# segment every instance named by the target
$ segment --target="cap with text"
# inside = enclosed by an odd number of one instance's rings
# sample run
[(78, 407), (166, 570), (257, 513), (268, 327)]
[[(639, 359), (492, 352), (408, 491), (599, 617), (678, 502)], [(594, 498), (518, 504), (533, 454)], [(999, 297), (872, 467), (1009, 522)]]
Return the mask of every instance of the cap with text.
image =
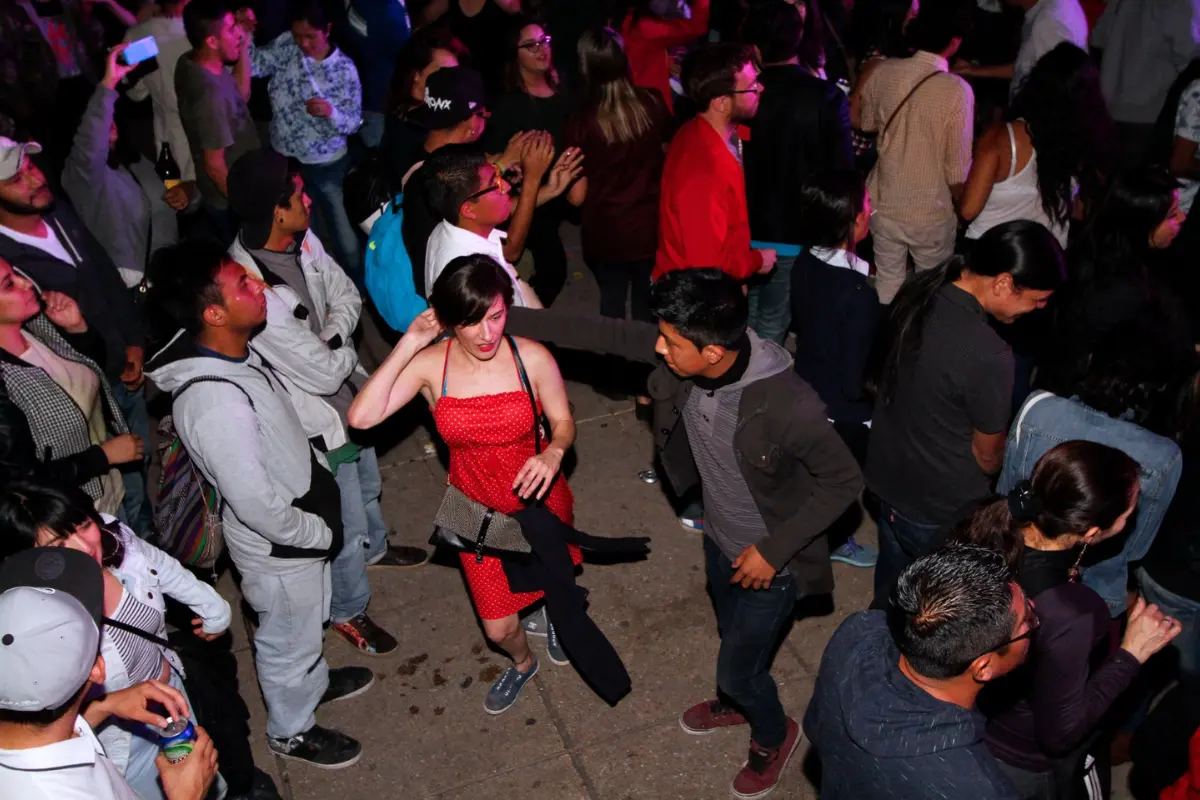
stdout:
[(42, 146), (34, 141), (20, 143), (6, 137), (0, 136), (0, 181), (6, 181), (11, 179), (17, 174), (26, 155), (34, 155), (42, 152)]

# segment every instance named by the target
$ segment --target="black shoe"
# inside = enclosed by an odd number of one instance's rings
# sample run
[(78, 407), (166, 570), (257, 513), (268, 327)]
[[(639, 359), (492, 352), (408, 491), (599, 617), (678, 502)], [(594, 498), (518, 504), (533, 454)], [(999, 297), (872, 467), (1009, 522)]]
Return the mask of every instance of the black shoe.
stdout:
[(389, 544), (380, 558), (366, 565), (370, 568), (391, 568), (406, 569), (424, 566), (428, 562), (430, 555), (428, 551), (419, 547), (407, 546), (395, 546)]
[(348, 666), (329, 669), (329, 685), (321, 699), (319, 705), (355, 697), (367, 691), (375, 681), (375, 676), (371, 669), (359, 666)]
[(349, 643), (361, 652), (368, 655), (379, 656), (387, 655), (397, 650), (398, 644), (394, 637), (374, 623), (367, 614), (363, 613), (343, 623), (331, 623), (331, 627)]
[(332, 770), (348, 767), (357, 762), (361, 757), (362, 749), (360, 742), (340, 732), (315, 725), (309, 730), (286, 739), (276, 739), (268, 737), (268, 747), (275, 755), (305, 762), (317, 768)]

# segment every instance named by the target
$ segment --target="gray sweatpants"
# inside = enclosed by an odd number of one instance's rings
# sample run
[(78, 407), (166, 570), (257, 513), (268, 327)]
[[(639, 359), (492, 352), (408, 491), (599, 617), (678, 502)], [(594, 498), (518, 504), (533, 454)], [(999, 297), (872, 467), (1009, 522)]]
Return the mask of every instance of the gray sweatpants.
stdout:
[(311, 728), (315, 723), (315, 710), (328, 685), (328, 666), (322, 654), (324, 622), (329, 619), (331, 594), (330, 571), (327, 561), (306, 566), (298, 571), (284, 575), (243, 573), (241, 587), (244, 598), (259, 616), (259, 625), (254, 637), (257, 674), (268, 712), (267, 735), (273, 738), (288, 738)]

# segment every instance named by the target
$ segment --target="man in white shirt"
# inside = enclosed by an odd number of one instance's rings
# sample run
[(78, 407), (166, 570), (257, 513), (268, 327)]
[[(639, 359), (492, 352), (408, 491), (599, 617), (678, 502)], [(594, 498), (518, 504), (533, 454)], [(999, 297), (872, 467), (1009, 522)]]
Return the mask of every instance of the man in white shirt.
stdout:
[(140, 102), (149, 97), (152, 103), (156, 154), (165, 142), (169, 144), (184, 182), (195, 182), (195, 168), (187, 136), (182, 125), (176, 96), (174, 78), (176, 63), (181, 55), (189, 51), (191, 46), (186, 37), (183, 21), (183, 10), (189, 0), (168, 0), (160, 3), (161, 15), (155, 15), (129, 29), (124, 40), (131, 43), (149, 36), (154, 38), (158, 48), (158, 68), (145, 75), (126, 92), (130, 99)]
[(1101, 88), (1117, 127), (1118, 138), (1126, 163), (1132, 166), (1144, 158), (1154, 126), (1172, 83), (1192, 59), (1200, 54), (1200, 0), (1110, 0), (1092, 34), (1092, 45), (1101, 51)]
[[(90, 702), (80, 715), (90, 688), (105, 682), (104, 660), (99, 654), (104, 602), (104, 580), (100, 565), (91, 555), (66, 547), (44, 547), (19, 552), (0, 564), (0, 797), (27, 800), (138, 800), (114, 764), (107, 757), (91, 728), (111, 716), (162, 728), (170, 721), (149, 709), (159, 703), (173, 716), (187, 715), (186, 702), (177, 690), (153, 680)], [(203, 800), (217, 772), (217, 754), (207, 733), (197, 726), (195, 748), (185, 759), (172, 765), (161, 754), (156, 762), (167, 800)]]
[(1005, 0), (1010, 4), (1023, 8), (1025, 16), (1021, 32), (1020, 46), (1014, 63), (991, 66), (976, 66), (959, 63), (955, 64), (953, 71), (965, 77), (1005, 78), (1010, 80), (1009, 94), (1010, 100), (1014, 97), (1038, 60), (1060, 43), (1069, 42), (1085, 50), (1088, 46), (1088, 22), (1078, 0)]
[(431, 295), (435, 281), (452, 259), (463, 255), (485, 254), (494, 258), (508, 272), (514, 283), (514, 306), (540, 308), (542, 304), (528, 284), (519, 278), (514, 268), (503, 256), (505, 234), (497, 229), (513, 213), (511, 186), (483, 154), (438, 152), (432, 155), (425, 164), (432, 177), (428, 200), (429, 206), (443, 218), (430, 236), (426, 246), (424, 284), (426, 296)]

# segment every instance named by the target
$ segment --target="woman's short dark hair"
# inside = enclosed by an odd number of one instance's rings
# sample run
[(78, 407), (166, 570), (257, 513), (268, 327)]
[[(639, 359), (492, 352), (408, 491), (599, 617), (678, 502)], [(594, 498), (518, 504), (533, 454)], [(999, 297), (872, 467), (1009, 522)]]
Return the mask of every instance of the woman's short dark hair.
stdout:
[(89, 496), (78, 487), (22, 480), (8, 483), (0, 491), (0, 528), (4, 533), (0, 538), (0, 560), (18, 552), (36, 547), (39, 530), (46, 529), (62, 540), (68, 537), (90, 522), (100, 526), (104, 524)]
[(1121, 450), (1091, 441), (1074, 440), (1062, 443), (1045, 452), (1036, 462), (1028, 484), (1013, 490), (1014, 498), (1024, 490), (1029, 498), (1016, 503), (1018, 512), (1015, 516), (1008, 497), (996, 497), (982, 504), (954, 529), (948, 541), (981, 546), (1000, 552), (1015, 570), (1019, 562), (1024, 542), (1022, 528), (1033, 523), (1045, 538), (1053, 540), (1065, 535), (1082, 535), (1092, 528), (1109, 529), (1128, 508), (1139, 480), (1140, 465)]
[(687, 57), (683, 63), (681, 77), (685, 93), (700, 113), (705, 111), (713, 100), (731, 94), (736, 88), (736, 74), (746, 63), (757, 63), (755, 50), (748, 45), (732, 42), (703, 45)]
[(497, 299), (501, 299), (506, 307), (511, 307), (514, 299), (514, 288), (511, 276), (494, 258), (483, 253), (458, 257), (450, 261), (435, 281), (430, 297), (430, 303), (442, 325), (447, 328), (476, 324), (484, 317)]
[(800, 244), (809, 247), (838, 248), (848, 244), (853, 246), (852, 238), (857, 217), (863, 210), (866, 199), (866, 186), (861, 174), (854, 170), (842, 169), (829, 169), (815, 173), (801, 187), (795, 223), (796, 236)]
[(799, 54), (805, 34), (806, 20), (796, 5), (780, 0), (770, 0), (755, 6), (748, 15), (742, 27), (741, 36), (742, 41), (757, 48), (764, 63), (771, 64), (786, 62)]
[(445, 27), (437, 24), (420, 28), (414, 31), (398, 55), (388, 93), (387, 109), (389, 113), (404, 112), (420, 104), (412, 96), (412, 90), (419, 74), (433, 62), (435, 50), (443, 50), (453, 53), (461, 66), (470, 66), (470, 54), (466, 46)]
[(1011, 274), (1015, 288), (1048, 291), (1058, 290), (1067, 279), (1063, 250), (1049, 230), (1039, 223), (1026, 220), (1015, 220), (991, 228), (978, 241), (967, 256), (954, 256), (935, 269), (916, 272), (909, 276), (891, 304), (887, 318), (879, 330), (866, 367), (866, 387), (889, 404), (893, 398), (902, 363), (916, 356), (920, 348), (924, 323), (935, 297), (944, 286), (957, 280), (966, 272), (981, 276), (995, 277), (1005, 273)]
[(1012, 609), (1011, 572), (1003, 557), (995, 551), (975, 546), (955, 546), (917, 559), (902, 572), (890, 597), (887, 612), (889, 630), (897, 647), (918, 674), (941, 681), (962, 675), (976, 658), (994, 651), (1010, 638), (1017, 620)]
[(651, 285), (649, 303), (650, 310), (658, 319), (673, 326), (699, 350), (709, 346), (734, 347), (747, 330), (748, 304), (740, 283), (718, 268), (688, 268), (668, 272)]

